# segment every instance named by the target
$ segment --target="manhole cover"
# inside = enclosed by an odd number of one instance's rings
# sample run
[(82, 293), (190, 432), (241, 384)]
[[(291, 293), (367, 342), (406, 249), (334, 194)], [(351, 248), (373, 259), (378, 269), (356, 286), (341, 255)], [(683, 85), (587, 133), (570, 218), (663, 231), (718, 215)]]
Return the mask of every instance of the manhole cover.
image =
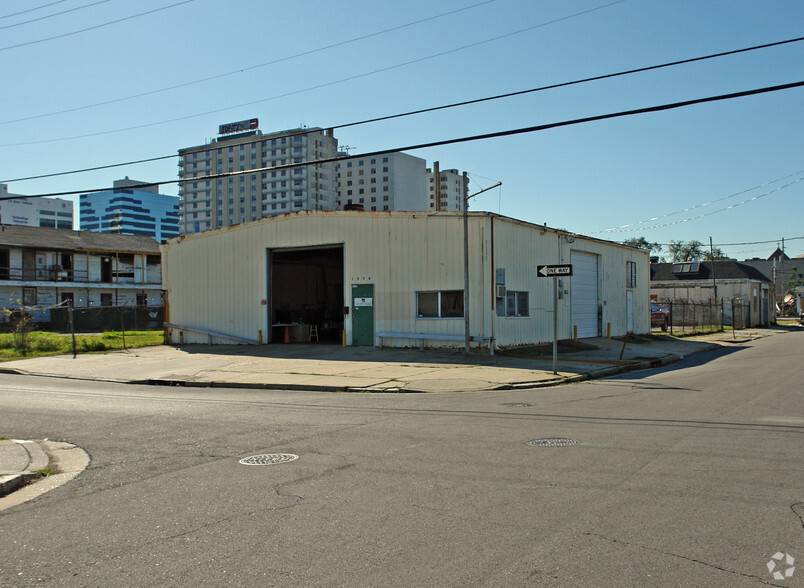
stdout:
[(298, 459), (298, 456), (294, 454), (282, 453), (277, 453), (271, 454), (256, 455), (241, 459), (238, 463), (245, 465), (270, 465), (290, 462)]
[(538, 447), (561, 447), (572, 446), (580, 443), (576, 440), (565, 438), (542, 438), (528, 441), (525, 444)]
[(504, 403), (500, 405), (502, 406), (514, 408), (523, 407), (532, 407), (537, 405), (530, 403)]

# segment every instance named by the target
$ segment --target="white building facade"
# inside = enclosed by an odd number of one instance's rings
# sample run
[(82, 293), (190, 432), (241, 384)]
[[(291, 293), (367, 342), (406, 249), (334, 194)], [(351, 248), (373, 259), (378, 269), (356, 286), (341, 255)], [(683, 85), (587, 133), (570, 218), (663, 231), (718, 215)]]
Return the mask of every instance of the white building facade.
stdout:
[(0, 201), (0, 224), (67, 229), (73, 230), (73, 201), (54, 198), (13, 198), (14, 194), (9, 194), (7, 184), (0, 184), (0, 198), (12, 198), (7, 200)]
[(337, 141), (330, 130), (318, 128), (302, 128), (264, 134), (256, 128), (256, 118), (251, 121), (252, 130), (228, 135), (230, 129), (239, 129), (240, 122), (221, 126), (221, 134), (206, 144), (179, 150), (179, 176), (182, 181), (179, 188), (180, 210), (179, 230), (182, 235), (236, 224), (269, 216), (304, 210), (334, 210), (337, 205), (337, 185), (335, 166), (333, 162), (248, 173), (222, 178), (204, 179), (211, 175), (285, 166), (310, 160), (335, 158), (338, 152)]
[(441, 170), (440, 175), (440, 199), (436, 202), (435, 191), (436, 187), (434, 171), (426, 167), (426, 160), (401, 152), (377, 156), (354, 157), (336, 164), (339, 194), (338, 209), (361, 208), (367, 211), (462, 211), (468, 190), (468, 180), (457, 169)]
[(345, 160), (336, 164), (339, 194), (338, 209), (358, 206), (368, 211), (410, 211), (427, 209), (427, 201), (425, 189), (426, 175), (426, 160), (403, 153), (398, 152), (379, 156), (358, 157)]
[[(456, 169), (447, 169), (438, 171), (439, 181), (436, 183), (436, 172), (428, 167), (426, 171), (426, 191), (427, 197), (426, 206), (422, 209), (429, 210), (462, 211), (465, 205), (468, 194), (469, 181), (466, 175)], [(439, 198), (435, 198), (438, 189)]]
[[(313, 325), (323, 340), (354, 345), (418, 346), (423, 339), (427, 346), (462, 346), (465, 329), (462, 213), (313, 211), (267, 219), (169, 241), (162, 246), (163, 276), (170, 314), (166, 317), (171, 342), (205, 343), (309, 341)], [(553, 339), (554, 278), (539, 277), (536, 264), (573, 264), (580, 271), (557, 281), (559, 338), (625, 335), (628, 331), (646, 334), (650, 330), (648, 254), (643, 251), (487, 213), (469, 213), (469, 277), (468, 312), (473, 346), (509, 347), (547, 342)]]

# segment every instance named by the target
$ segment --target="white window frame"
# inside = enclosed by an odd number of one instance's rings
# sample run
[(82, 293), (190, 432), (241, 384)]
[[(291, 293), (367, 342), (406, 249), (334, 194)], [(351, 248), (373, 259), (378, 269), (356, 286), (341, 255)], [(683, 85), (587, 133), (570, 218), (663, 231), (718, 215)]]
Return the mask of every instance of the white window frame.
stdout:
[[(465, 314), (464, 305), (463, 290), (446, 290), (442, 291), (418, 291), (415, 293), (416, 297), (416, 320), (439, 319), (450, 320), (459, 319), (463, 319)], [(443, 307), (444, 301), (441, 295), (448, 294), (458, 295), (461, 306), (459, 316), (443, 316)], [(425, 316), (420, 313), (420, 295), (431, 295), (436, 294), (436, 303), (437, 315), (429, 315)]]

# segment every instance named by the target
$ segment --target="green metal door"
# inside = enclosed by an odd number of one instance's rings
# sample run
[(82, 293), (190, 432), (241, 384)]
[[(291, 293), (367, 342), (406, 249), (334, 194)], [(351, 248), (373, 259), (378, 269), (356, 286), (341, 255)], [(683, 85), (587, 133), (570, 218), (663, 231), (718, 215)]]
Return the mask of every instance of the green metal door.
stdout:
[(374, 344), (374, 289), (373, 284), (352, 284), (352, 344), (358, 346), (370, 346)]

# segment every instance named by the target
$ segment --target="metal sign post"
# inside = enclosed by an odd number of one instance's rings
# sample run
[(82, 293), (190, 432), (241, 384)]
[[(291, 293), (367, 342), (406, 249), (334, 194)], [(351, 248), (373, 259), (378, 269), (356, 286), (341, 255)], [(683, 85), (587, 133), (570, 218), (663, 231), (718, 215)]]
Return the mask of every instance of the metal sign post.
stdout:
[(537, 277), (553, 277), (553, 370), (553, 374), (557, 376), (557, 361), (558, 353), (557, 349), (558, 335), (558, 301), (559, 297), (558, 286), (558, 277), (572, 276), (572, 264), (564, 264), (562, 265), (537, 265)]
[(553, 275), (553, 286), (554, 298), (553, 303), (553, 329), (554, 333), (553, 342), (553, 374), (557, 376), (557, 360), (558, 354), (557, 350), (558, 332), (558, 277)]

